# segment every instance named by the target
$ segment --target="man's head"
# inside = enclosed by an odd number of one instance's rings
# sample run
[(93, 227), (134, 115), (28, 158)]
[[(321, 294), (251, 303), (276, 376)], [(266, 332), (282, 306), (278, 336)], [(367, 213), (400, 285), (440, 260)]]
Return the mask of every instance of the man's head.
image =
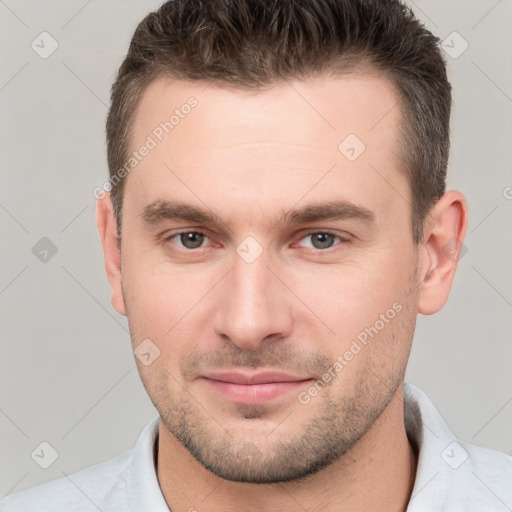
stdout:
[[(399, 104), (392, 107), (401, 112), (400, 135), (396, 149), (400, 156), (400, 168), (408, 177), (412, 192), (412, 225), (415, 242), (421, 241), (423, 222), (430, 208), (444, 192), (449, 148), (449, 125), (451, 105), (451, 91), (438, 41), (414, 16), (410, 9), (397, 0), (287, 0), (276, 2), (272, 0), (178, 0), (165, 3), (157, 12), (149, 14), (138, 26), (112, 89), (112, 102), (107, 123), (108, 163), (112, 186), (112, 197), (119, 230), (121, 228), (124, 181), (117, 173), (128, 163), (133, 146), (133, 120), (137, 107), (146, 88), (157, 76), (166, 76), (181, 80), (198, 81), (227, 88), (253, 91), (264, 90), (279, 82), (318, 76), (345, 76), (362, 72), (371, 72), (388, 78), (397, 91)], [(336, 94), (330, 101), (336, 102)]]
[(441, 309), (448, 296), (454, 269), (454, 254), (444, 248), (463, 237), (467, 219), (464, 198), (455, 191), (443, 195), (448, 145), (450, 90), (435, 39), (396, 1), (183, 1), (175, 0), (147, 17), (137, 30), (114, 87), (107, 129), (110, 171), (113, 176), (135, 150), (136, 165), (98, 205), (98, 221), (115, 308), (127, 316), (141, 378), (172, 439), (184, 446), (202, 465), (224, 479), (251, 482), (274, 482), (302, 478), (340, 459), (370, 432), (383, 433), (401, 414), (400, 393), (418, 312), (429, 314)]

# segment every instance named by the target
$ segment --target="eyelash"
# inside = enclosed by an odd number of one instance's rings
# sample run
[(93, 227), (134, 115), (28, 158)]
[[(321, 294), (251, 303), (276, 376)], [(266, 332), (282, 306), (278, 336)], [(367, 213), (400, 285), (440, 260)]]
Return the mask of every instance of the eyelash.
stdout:
[[(330, 247), (324, 249), (312, 248), (308, 248), (316, 252), (328, 252), (338, 246), (350, 242), (349, 238), (345, 238), (340, 235), (330, 231), (313, 230), (303, 234), (299, 241), (301, 241), (310, 236), (316, 234), (323, 234), (332, 236), (338, 239), (340, 241), (338, 243)], [(207, 232), (202, 230), (184, 230), (186, 231), (181, 231), (165, 236), (163, 242), (170, 242), (174, 239), (184, 234), (190, 234), (190, 233), (202, 235), (210, 239), (212, 239)], [(180, 250), (190, 253), (200, 250), (206, 247), (200, 247), (193, 249), (189, 249), (185, 247), (180, 247)]]
[[(170, 242), (175, 238), (179, 237), (180, 235), (194, 233), (192, 234), (197, 234), (202, 235), (208, 238), (211, 238), (207, 232), (200, 230), (184, 230), (186, 231), (181, 231), (174, 233), (171, 234), (164, 237), (164, 242)], [(197, 250), (204, 249), (204, 247), (200, 247), (195, 249), (189, 249), (185, 247), (181, 248), (179, 248), (187, 252), (193, 252)]]
[(306, 248), (318, 253), (323, 252), (328, 252), (332, 250), (336, 250), (337, 247), (341, 245), (349, 242), (349, 238), (345, 238), (340, 235), (330, 231), (322, 231), (314, 230), (304, 233), (299, 241), (301, 241), (315, 234), (320, 234), (332, 236), (338, 239), (338, 243), (334, 243), (334, 245), (330, 247), (324, 249), (320, 249), (312, 247)]

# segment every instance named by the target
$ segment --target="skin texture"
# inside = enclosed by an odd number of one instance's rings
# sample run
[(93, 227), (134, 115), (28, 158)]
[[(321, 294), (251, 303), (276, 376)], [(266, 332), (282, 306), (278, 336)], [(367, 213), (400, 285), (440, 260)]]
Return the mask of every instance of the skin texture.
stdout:
[[(465, 236), (467, 203), (459, 192), (449, 191), (438, 201), (425, 225), (424, 243), (414, 245), (411, 228), (411, 195), (398, 155), (400, 110), (397, 94), (387, 79), (369, 73), (278, 84), (265, 92), (251, 93), (224, 89), (211, 85), (159, 78), (150, 84), (139, 105), (134, 125), (133, 149), (140, 147), (156, 127), (193, 96), (198, 103), (127, 176), (122, 218), (122, 243), (119, 247), (110, 195), (98, 201), (97, 219), (115, 309), (128, 317), (133, 348), (148, 338), (161, 353), (148, 367), (136, 360), (141, 379), (161, 418), (159, 433), (158, 478), (166, 501), (172, 510), (215, 510), (405, 510), (414, 482), (416, 457), (404, 429), (402, 385), (418, 313), (431, 314), (441, 309), (448, 297), (458, 257), (445, 247)], [(205, 377), (222, 370), (237, 370), (247, 376), (265, 370), (282, 371), (304, 380), (271, 400), (258, 400), (256, 386), (252, 399), (240, 400), (223, 394)], [(339, 200), (369, 212), (372, 219), (346, 214), (343, 218), (290, 222), (290, 211)], [(158, 200), (187, 204), (215, 213), (218, 222), (193, 221), (154, 214)], [(337, 148), (348, 134), (355, 134), (367, 147), (355, 161), (349, 161)], [(372, 325), (377, 332), (355, 353), (353, 342)], [(191, 235), (199, 247), (188, 249), (179, 233), (200, 231), (205, 237)], [(311, 391), (313, 385), (330, 371), (329, 383)], [(255, 255), (256, 248), (262, 253), (250, 263), (242, 255)]]

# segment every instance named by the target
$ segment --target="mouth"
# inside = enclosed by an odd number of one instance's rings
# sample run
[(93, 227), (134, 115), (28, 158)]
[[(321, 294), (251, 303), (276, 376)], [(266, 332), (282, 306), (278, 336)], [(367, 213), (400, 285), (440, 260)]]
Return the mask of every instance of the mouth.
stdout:
[(312, 378), (291, 375), (283, 372), (266, 371), (262, 371), (254, 373), (249, 373), (237, 371), (231, 371), (227, 372), (213, 372), (203, 376), (202, 379), (211, 391), (239, 404), (254, 405), (264, 404), (297, 390), (313, 380)]

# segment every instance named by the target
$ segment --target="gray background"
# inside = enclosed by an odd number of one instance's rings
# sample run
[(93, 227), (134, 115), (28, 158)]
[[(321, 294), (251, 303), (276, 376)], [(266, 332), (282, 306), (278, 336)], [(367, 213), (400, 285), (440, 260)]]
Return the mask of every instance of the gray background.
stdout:
[[(1, 236), (0, 297), (2, 334), (0, 365), (1, 384), (0, 391), (0, 496), (65, 475), (130, 449), (145, 424), (157, 414), (141, 384), (132, 355), (126, 321), (112, 309), (95, 222), (93, 189), (103, 184), (107, 176), (103, 130), (111, 83), (138, 21), (160, 3), (155, 1), (88, 0), (56, 1), (0, 0), (2, 64), (0, 91), (2, 143), (0, 205)], [(470, 46), (457, 58), (448, 57), (450, 77), (454, 88), (453, 132), (449, 187), (460, 189), (469, 200), (470, 220), (466, 247), (448, 304), (437, 316), (420, 317), (407, 378), (428, 393), (459, 439), (511, 453), (512, 397), (512, 270), (512, 199), (512, 115), (512, 0), (418, 0), (409, 2), (426, 25), (458, 55), (464, 42), (451, 33), (458, 32)], [(40, 468), (30, 455), (44, 440), (58, 452), (58, 459), (47, 469)], [(30, 46), (43, 30), (49, 32), (60, 46), (45, 60)], [(42, 262), (31, 250), (45, 236), (58, 248)]]

